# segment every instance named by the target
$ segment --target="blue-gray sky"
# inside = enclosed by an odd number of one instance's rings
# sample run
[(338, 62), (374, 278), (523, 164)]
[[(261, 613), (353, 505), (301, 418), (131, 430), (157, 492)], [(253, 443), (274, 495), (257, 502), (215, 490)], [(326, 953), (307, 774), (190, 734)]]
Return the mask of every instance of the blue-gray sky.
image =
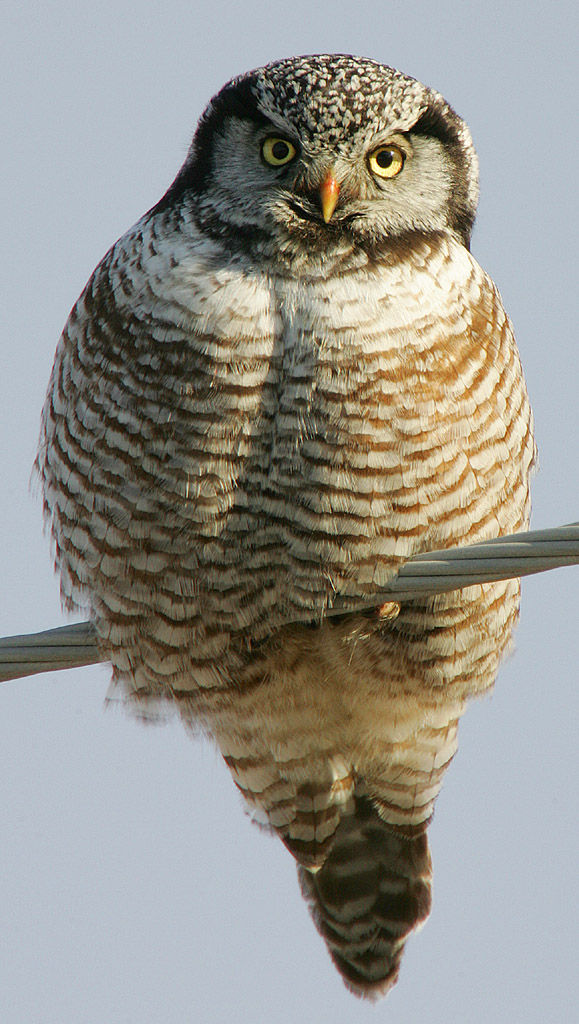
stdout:
[[(579, 570), (564, 570), (526, 581), (516, 652), (501, 672), (494, 696), (471, 708), (462, 724), (459, 754), (447, 777), (430, 832), (435, 868), (435, 911), (423, 931), (408, 943), (399, 985), (377, 1009), (359, 1003), (344, 990), (298, 893), (294, 864), (282, 846), (250, 827), (228, 775), (209, 744), (190, 742), (177, 723), (149, 730), (102, 708), (108, 672), (101, 667), (13, 682), (0, 688), (0, 1016), (10, 1024), (181, 1024), (186, 1021), (291, 1024), (297, 1020), (353, 1024), (367, 1020), (537, 1023), (574, 1020), (579, 996), (579, 888), (577, 883)], [(0, 635), (30, 631), (63, 623), (38, 501), (28, 492), (40, 411), (58, 336), (71, 307), (103, 252), (164, 192), (184, 158), (197, 119), (210, 96), (231, 76), (258, 64), (299, 52), (354, 52), (387, 62), (439, 89), (471, 126), (481, 161), (481, 202), (472, 251), (496, 280), (515, 326), (535, 415), (542, 467), (534, 486), (534, 527), (552, 526), (579, 519), (578, 309), (578, 16), (576, 3), (417, 2), (332, 0), (259, 3), (102, 0), (100, 4), (10, 2), (0, 21), (2, 120), (2, 373), (0, 377), (0, 573)]]

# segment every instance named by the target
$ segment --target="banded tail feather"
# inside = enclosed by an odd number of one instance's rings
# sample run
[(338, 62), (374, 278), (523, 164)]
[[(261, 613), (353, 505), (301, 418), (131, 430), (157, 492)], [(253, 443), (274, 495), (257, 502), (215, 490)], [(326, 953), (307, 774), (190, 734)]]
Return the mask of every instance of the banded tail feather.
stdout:
[(406, 942), (410, 934), (422, 926), (430, 914), (432, 899), (432, 868), (425, 823), (412, 829), (390, 825), (383, 821), (368, 796), (355, 796), (355, 813), (344, 817), (335, 833), (330, 851), (321, 869), (312, 870), (300, 865), (298, 871), (300, 887), (313, 919), (346, 986), (357, 995), (372, 1000), (382, 998), (396, 983)]

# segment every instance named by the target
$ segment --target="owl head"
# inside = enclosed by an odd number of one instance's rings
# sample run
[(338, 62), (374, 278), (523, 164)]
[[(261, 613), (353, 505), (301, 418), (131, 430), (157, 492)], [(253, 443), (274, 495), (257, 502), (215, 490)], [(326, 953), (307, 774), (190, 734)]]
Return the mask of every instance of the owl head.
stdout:
[(284, 59), (231, 80), (212, 100), (201, 118), (184, 166), (157, 209), (187, 206), (203, 232), (263, 259), (297, 251), (326, 253), (350, 247), (382, 247), (417, 233), (450, 232), (468, 248), (478, 199), (478, 167), (469, 129), (439, 94), (393, 69), (371, 60), (342, 55), (322, 55)]

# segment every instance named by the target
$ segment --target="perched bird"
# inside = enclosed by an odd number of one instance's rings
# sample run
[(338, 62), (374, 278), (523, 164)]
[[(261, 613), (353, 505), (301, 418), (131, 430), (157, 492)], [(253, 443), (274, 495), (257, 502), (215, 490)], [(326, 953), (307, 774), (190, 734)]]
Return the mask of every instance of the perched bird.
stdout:
[(73, 310), (57, 350), (44, 412), (38, 461), (66, 606), (89, 608), (103, 654), (113, 665), (113, 686), (139, 714), (174, 707), (186, 725), (212, 735), (255, 817), (276, 832), (298, 862), (302, 890), (338, 969), (353, 992), (376, 999), (396, 981), (405, 939), (430, 913), (432, 871), (425, 831), (446, 769), (456, 749), (458, 723), (469, 698), (491, 689), (518, 614), (520, 584), (515, 579), (360, 612), (410, 555), (528, 528), (529, 478), (535, 458), (531, 414), (512, 329), (495, 286), (468, 252), (478, 195), (477, 160), (468, 128), (439, 94), (399, 72), (368, 59), (324, 55), (285, 59), (233, 79), (212, 100), (200, 121), (185, 163), (167, 193), (103, 258)]

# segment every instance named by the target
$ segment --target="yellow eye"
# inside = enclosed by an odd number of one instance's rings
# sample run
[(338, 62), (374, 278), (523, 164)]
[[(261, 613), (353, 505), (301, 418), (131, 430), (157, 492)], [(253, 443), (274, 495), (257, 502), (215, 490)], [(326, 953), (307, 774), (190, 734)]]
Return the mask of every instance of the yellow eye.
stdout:
[(269, 137), (262, 142), (261, 153), (262, 157), (267, 164), (275, 167), (279, 167), (287, 164), (293, 160), (297, 153), (296, 147), (289, 141), (285, 139), (277, 137)]
[(369, 167), (373, 174), (381, 178), (392, 178), (398, 175), (404, 166), (405, 154), (398, 146), (391, 144), (386, 144), (379, 147), (370, 154), (368, 158)]

